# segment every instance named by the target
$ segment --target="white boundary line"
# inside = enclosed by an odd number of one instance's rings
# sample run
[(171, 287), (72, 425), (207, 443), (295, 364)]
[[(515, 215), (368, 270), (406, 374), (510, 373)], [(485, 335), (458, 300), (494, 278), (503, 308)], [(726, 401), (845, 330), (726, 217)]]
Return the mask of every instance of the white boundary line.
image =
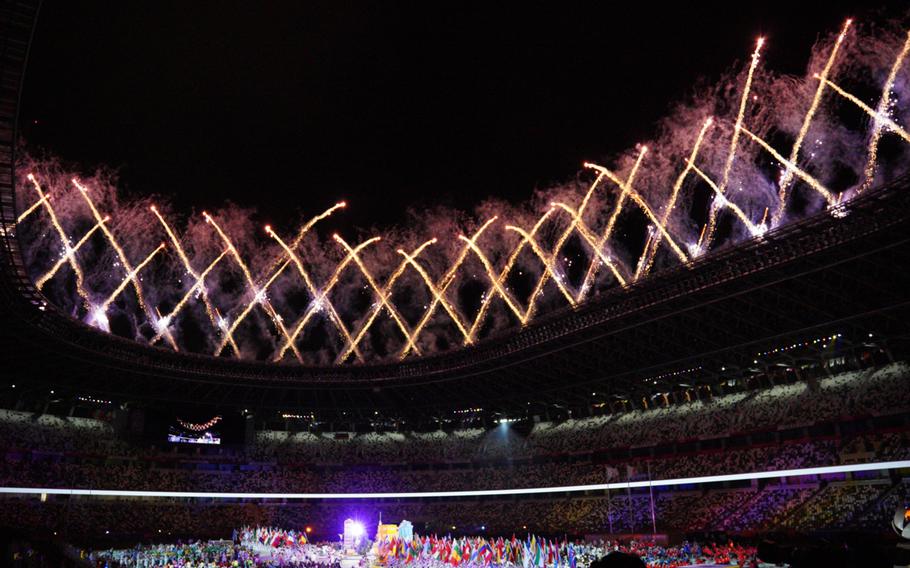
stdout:
[(0, 487), (0, 494), (10, 494), (27, 495), (31, 494), (136, 497), (239, 499), (317, 499), (332, 500), (404, 498), (445, 498), (498, 496), (611, 490), (631, 488), (656, 487), (801, 476), (901, 469), (910, 469), (910, 460), (894, 461), (770, 471), (646, 481), (622, 482), (569, 486), (489, 490), (417, 492), (357, 493), (230, 493), (208, 492), (144, 491), (86, 489)]

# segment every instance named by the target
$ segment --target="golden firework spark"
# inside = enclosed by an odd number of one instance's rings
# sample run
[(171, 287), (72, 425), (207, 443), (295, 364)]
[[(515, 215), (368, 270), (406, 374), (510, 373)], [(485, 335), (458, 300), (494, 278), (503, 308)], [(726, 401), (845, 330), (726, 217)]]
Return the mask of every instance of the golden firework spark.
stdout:
[(596, 261), (596, 258), (600, 253), (613, 234), (616, 224), (625, 204), (635, 180), (637, 174), (643, 160), (648, 150), (647, 146), (642, 146), (637, 158), (633, 165), (627, 178), (619, 184), (621, 191), (607, 224), (596, 245), (595, 251), (595, 257), (589, 265), (579, 291), (579, 296), (575, 299), (580, 302), (589, 289), (601, 263)]
[[(222, 253), (205, 268), (202, 273), (195, 274), (195, 282), (185, 293), (169, 314), (160, 318), (157, 325), (159, 332), (149, 341), (153, 345), (162, 337), (163, 333), (162, 329), (167, 329), (168, 326), (180, 312), (197, 290), (205, 299), (205, 294), (204, 279), (229, 252), (226, 248)], [(216, 317), (216, 312), (213, 308), (211, 316), (214, 327), (219, 328)], [(210, 304), (206, 303), (206, 309), (209, 310)]]
[(528, 320), (532, 317), (536, 303), (536, 299), (541, 296), (544, 287), (551, 275), (555, 276), (554, 272), (556, 265), (557, 256), (568, 239), (573, 233), (578, 225), (581, 221), (593, 194), (596, 189), (605, 177), (604, 173), (599, 173), (586, 192), (577, 211), (577, 215), (572, 216), (571, 220), (554, 244), (550, 258), (543, 263), (549, 268), (543, 271), (534, 288), (530, 296), (529, 304), (525, 314), (525, 319)]
[[(34, 212), (51, 199), (49, 194), (45, 194), (40, 196), (40, 198), (17, 217), (17, 224), (20, 224)], [(32, 177), (29, 177), (30, 180), (34, 181)]]
[[(370, 287), (373, 291), (377, 300), (376, 305), (385, 308), (404, 336), (406, 341), (411, 343), (410, 348), (419, 354), (419, 350), (410, 338), (410, 332), (403, 318), (393, 304), (389, 300), (388, 293), (384, 288), (380, 288), (371, 273), (367, 268), (355, 250), (345, 241), (337, 233), (333, 237), (348, 253), (367, 281)], [(353, 340), (349, 340), (352, 348), (355, 344)], [(406, 263), (401, 264), (403, 270)]]
[[(148, 321), (153, 322), (157, 320), (156, 316), (151, 311), (145, 301), (142, 289), (135, 272), (124, 251), (113, 234), (104, 223), (100, 223), (103, 219), (94, 202), (89, 195), (89, 189), (74, 177), (71, 181), (78, 190), (83, 199), (88, 206), (96, 222), (100, 224), (100, 229), (119, 259), (123, 268), (127, 275), (127, 279), (134, 289), (138, 303), (145, 314)], [(170, 333), (165, 333), (165, 337), (174, 350), (179, 350), (176, 342)]]
[[(353, 345), (353, 340), (328, 297), (330, 292), (338, 282), (345, 268), (352, 262), (355, 255), (368, 246), (379, 241), (381, 237), (374, 237), (361, 243), (345, 256), (343, 260), (338, 264), (328, 280), (321, 290), (316, 290), (314, 285), (313, 299), (306, 312), (294, 329), (274, 360), (278, 361), (282, 359), (288, 348), (292, 348), (293, 343), (313, 316), (324, 309), (329, 314), (329, 318), (334, 324), (346, 342)], [(302, 264), (296, 254), (292, 251), (275, 236), (286, 250), (300, 272)], [(358, 359), (362, 361), (362, 356), (354, 344), (352, 351)]]
[[(804, 117), (801, 127), (792, 147), (788, 162), (795, 165), (798, 161), (799, 155), (802, 144), (819, 106), (825, 86), (821, 81), (816, 90), (808, 110)], [(790, 166), (787, 166), (779, 181), (779, 198), (778, 205), (772, 218), (772, 223), (777, 225), (785, 208), (787, 199), (787, 192), (794, 173)], [(838, 52), (852, 22), (849, 18), (845, 23), (841, 33), (838, 37), (832, 50), (820, 75), (821, 79), (827, 79), (835, 61)]]
[[(568, 205), (562, 202), (557, 201), (552, 204), (564, 211), (574, 220), (577, 220), (576, 229), (584, 241), (586, 241), (591, 248), (594, 256), (591, 261), (593, 263), (603, 263), (609, 268), (620, 285), (624, 286), (628, 283), (620, 271), (616, 261), (604, 252), (604, 247), (592, 230), (581, 219), (579, 213)], [(581, 301), (579, 298), (573, 297), (570, 303), (577, 303)], [(584, 295), (580, 290), (579, 295), (582, 299)]]
[(585, 162), (584, 166), (604, 173), (606, 177), (622, 188), (624, 187), (629, 198), (636, 202), (636, 203), (662, 235), (678, 258), (684, 263), (688, 262), (688, 258), (664, 226), (656, 216), (651, 208), (633, 187), (628, 185), (614, 173), (605, 167), (593, 163)]
[[(212, 225), (227, 247), (235, 261), (245, 278), (248, 288), (252, 294), (253, 301), (261, 305), (281, 335), (287, 340), (289, 340), (289, 335), (283, 323), (281, 318), (271, 304), (266, 295), (266, 291), (261, 289), (257, 286), (247, 265), (244, 261), (233, 243), (212, 216), (204, 211), (203, 215), (207, 222)], [(291, 345), (291, 349), (300, 362), (303, 362), (302, 356), (294, 345)], [(236, 329), (236, 324), (229, 334), (232, 338), (233, 329)]]
[(427, 272), (412, 256), (401, 250), (397, 251), (404, 256), (410, 265), (414, 267), (425, 283), (433, 296), (432, 300), (424, 314), (412, 331), (411, 341), (402, 350), (399, 354), (399, 359), (403, 359), (410, 351), (409, 345), (416, 339), (427, 324), (440, 304), (441, 304), (463, 336), (465, 345), (473, 343), (470, 332), (457, 311), (446, 298), (445, 294), (471, 250), (469, 243), (475, 243), (488, 227), (498, 219), (494, 216), (483, 224), (468, 240), (459, 253), (454, 261), (438, 283), (434, 283)]
[[(545, 223), (551, 214), (556, 210), (551, 206), (544, 214), (539, 217), (529, 234), (511, 225), (505, 226), (506, 230), (513, 230), (521, 232), (522, 239), (510, 254), (498, 277), (498, 282), (501, 286), (505, 284), (506, 279), (511, 272), (520, 254), (524, 249), (525, 245), (529, 245), (544, 264), (544, 270), (547, 271), (551, 269), (546, 263), (546, 258), (535, 240), (535, 235)], [(471, 338), (475, 338), (479, 326), (483, 321), (495, 295), (487, 293), (483, 297), (480, 308), (470, 327), (468, 334)], [(529, 301), (533, 302), (533, 296)]]
[[(888, 130), (896, 134), (910, 144), (910, 134), (887, 116), (873, 109), (865, 103), (855, 96), (846, 91), (830, 80), (823, 80), (825, 84), (846, 99), (852, 102), (867, 114), (875, 121), (888, 128)], [(815, 78), (821, 80), (816, 74)]]
[(53, 227), (57, 234), (63, 249), (63, 253), (67, 262), (74, 272), (76, 281), (76, 291), (83, 301), (84, 306), (87, 310), (91, 310), (91, 302), (88, 294), (84, 287), (84, 274), (76, 259), (73, 248), (69, 238), (62, 227), (54, 209), (34, 175), (30, 172), (26, 177), (32, 184), (39, 197), (39, 201), (43, 204)]
[[(546, 219), (556, 209), (551, 207), (535, 224), (530, 233), (514, 225), (506, 225), (504, 229), (516, 232), (522, 237), (522, 241), (517, 246), (503, 270), (500, 274), (499, 283), (502, 286), (508, 273), (507, 269), (511, 270), (511, 266), (514, 262), (511, 257), (517, 257), (516, 253), (521, 251), (525, 243), (529, 245), (532, 251), (541, 261), (543, 265), (543, 272), (549, 272), (560, 291), (569, 303), (574, 306), (575, 300), (560, 276), (554, 273), (549, 263), (551, 256), (543, 251), (535, 239), (534, 235)], [(479, 312), (470, 332), (473, 337), (477, 327), (480, 323)], [(483, 299), (487, 303), (492, 300), (494, 294), (489, 294)], [(522, 323), (527, 322), (527, 308), (521, 319)], [(529, 299), (529, 304), (535, 302), (532, 295)]]
[(833, 194), (816, 179), (784, 157), (765, 141), (743, 126), (740, 130), (790, 170), (825, 198), (829, 205), (836, 205), (836, 199)]
[[(176, 234), (160, 213), (156, 206), (152, 205), (150, 209), (163, 227), (187, 273), (195, 282), (190, 291), (199, 290), (201, 296), (205, 311), (216, 333), (222, 332), (217, 320), (214, 308), (209, 297), (207, 288), (203, 284), (204, 276), (199, 274), (193, 269), (189, 260)], [(239, 349), (233, 339), (233, 337), (229, 337), (228, 341), (231, 345), (235, 353), (239, 353)], [(152, 344), (156, 343), (161, 334), (157, 334), (151, 341)], [(228, 249), (218, 257), (219, 261), (224, 256)], [(213, 268), (217, 261), (210, 266)], [(205, 274), (211, 269), (206, 269)]]
[[(70, 254), (64, 254), (46, 273), (35, 281), (35, 286), (40, 291), (46, 283), (54, 276), (61, 267), (69, 261)], [(109, 217), (105, 217), (100, 224), (96, 223), (71, 249), (73, 255), (83, 246), (100, 227), (101, 223), (109, 221)]]
[[(341, 354), (336, 358), (336, 363), (341, 363), (345, 362), (363, 338), (372, 325), (374, 320), (382, 310), (384, 305), (390, 305), (389, 298), (396, 282), (404, 272), (409, 263), (407, 259), (401, 261), (397, 268), (390, 276), (382, 290), (378, 293), (379, 297), (387, 299), (385, 302), (375, 302), (370, 311), (351, 342), (347, 344)], [(397, 252), (404, 255), (413, 260), (427, 247), (437, 242), (436, 237), (425, 242), (418, 247), (409, 255), (399, 248)], [(406, 341), (414, 343), (410, 333), (403, 329), (406, 335)], [(416, 345), (412, 345), (412, 349), (417, 350)]]
[[(739, 138), (743, 123), (746, 107), (752, 84), (754, 73), (759, 63), (760, 55), (765, 39), (761, 37), (756, 41), (756, 47), (752, 55), (750, 67), (749, 67), (734, 126), (730, 144), (722, 175), (722, 180), (719, 186), (719, 195), (723, 196), (727, 188), (735, 159), (737, 151)], [(716, 228), (716, 208), (713, 202), (709, 209), (707, 227), (701, 246), (705, 251), (710, 247), (714, 232)]]
[(741, 222), (745, 224), (748, 229), (753, 236), (759, 236), (765, 232), (763, 227), (755, 224), (748, 217), (739, 207), (720, 192), (720, 189), (712, 179), (707, 174), (690, 162), (690, 166), (693, 171), (706, 182), (715, 193), (715, 197), (719, 202), (720, 206), (728, 208), (732, 211)]
[(106, 313), (110, 305), (123, 290), (132, 283), (138, 274), (147, 264), (151, 262), (158, 253), (165, 249), (165, 244), (163, 242), (157, 247), (139, 264), (135, 268), (131, 268), (128, 274), (124, 277), (120, 283), (101, 305), (99, 309), (101, 313)]
[[(907, 38), (902, 48), (894, 62), (884, 85), (875, 116), (885, 116), (892, 101), (891, 94), (897, 75), (910, 51), (910, 32), (908, 32)], [(857, 193), (861, 193), (871, 187), (875, 175), (878, 151), (878, 146), (883, 130), (884, 124), (878, 120), (873, 119), (873, 127), (868, 146), (867, 163), (864, 169), (864, 181), (857, 190)], [(820, 82), (820, 87), (824, 84)]]
[[(697, 137), (689, 156), (686, 166), (677, 177), (673, 185), (670, 197), (665, 205), (661, 223), (666, 226), (674, 209), (681, 189), (685, 179), (692, 170), (694, 163), (707, 132), (713, 123), (713, 118), (709, 116), (704, 123)], [(662, 235), (649, 234), (634, 276), (636, 280), (646, 275), (650, 270), (653, 264), (657, 250), (661, 242)]]
[[(586, 298), (601, 264), (608, 266), (619, 285), (626, 286), (625, 266), (607, 252), (619, 218), (628, 201), (636, 204), (648, 219), (650, 230), (630, 278), (644, 278), (650, 271), (659, 247), (664, 243), (683, 264), (690, 260), (668, 229), (683, 185), (690, 173), (707, 183), (714, 195), (707, 220), (691, 255), (710, 248), (719, 211), (727, 209), (755, 236), (765, 233), (768, 222), (777, 224), (786, 206), (787, 195), (796, 177), (820, 194), (831, 207), (839, 204), (844, 194), (836, 195), (798, 164), (800, 153), (827, 88), (856, 105), (872, 119), (867, 159), (858, 193), (868, 189), (874, 180), (879, 140), (889, 130), (910, 144), (910, 134), (887, 115), (893, 103), (891, 91), (910, 51), (910, 33), (892, 65), (875, 110), (831, 81), (830, 75), (851, 23), (848, 19), (816, 80), (820, 81), (787, 158), (744, 125), (745, 115), (763, 44), (759, 38), (747, 73), (719, 182), (695, 164), (712, 119), (706, 120), (662, 207), (654, 210), (634, 185), (647, 148), (641, 150), (625, 180), (601, 165), (584, 164), (598, 173), (576, 209), (563, 202), (553, 202), (528, 231), (510, 223), (504, 226), (521, 237), (498, 270), (479, 241), (497, 217), (488, 220), (469, 238), (460, 234), (461, 248), (437, 282), (417, 259), (423, 250), (437, 240), (429, 240), (410, 252), (396, 250), (403, 258), (381, 286), (359, 253), (380, 239), (376, 236), (353, 247), (336, 235), (335, 240), (346, 253), (320, 289), (306, 269), (297, 249), (312, 227), (346, 204), (340, 202), (304, 224), (290, 243), (286, 243), (267, 227), (266, 231), (283, 249), (263, 272), (266, 277), (260, 286), (232, 241), (210, 215), (204, 214), (226, 247), (201, 273), (194, 271), (176, 233), (156, 208), (152, 208), (185, 271), (194, 281), (166, 316), (146, 305), (138, 276), (166, 246), (163, 242), (134, 268), (84, 186), (72, 179), (95, 218), (95, 225), (73, 245), (46, 194), (32, 174), (27, 175), (39, 198), (16, 219), (18, 224), (44, 208), (63, 249), (60, 258), (35, 284), (40, 289), (67, 263), (76, 273), (76, 288), (88, 312), (100, 327), (109, 328), (106, 312), (123, 291), (132, 284), (139, 305), (158, 330), (151, 343), (165, 337), (176, 348), (169, 326), (193, 298), (201, 299), (214, 328), (223, 332), (216, 356), (229, 344), (237, 356), (241, 355), (233, 336), (241, 323), (257, 306), (261, 306), (284, 339), (274, 358), (280, 360), (290, 348), (301, 363), (303, 357), (295, 345), (298, 337), (318, 313), (325, 312), (344, 342), (335, 362), (344, 363), (353, 355), (362, 362), (358, 346), (384, 310), (406, 339), (398, 356), (403, 359), (411, 352), (420, 353), (418, 339), (434, 315), (442, 308), (462, 335), (465, 346), (474, 343), (495, 298), (499, 297), (523, 325), (531, 320), (547, 282), (552, 278), (568, 305), (575, 306)], [(758, 224), (727, 196), (742, 136), (746, 137), (782, 164), (778, 201), (773, 210), (765, 208)], [(91, 305), (75, 253), (100, 230), (120, 260), (126, 274), (102, 305)], [(228, 255), (241, 270), (250, 297), (230, 324), (210, 302), (204, 279)], [(374, 301), (352, 335), (329, 298), (348, 267), (360, 271)], [(290, 265), (294, 265), (312, 300), (292, 329), (288, 329), (267, 296), (269, 289)], [(477, 257), (489, 282), (476, 315), (471, 322), (447, 296), (470, 255)], [(408, 267), (413, 268), (433, 297), (416, 325), (411, 329), (392, 299), (393, 291)], [(575, 232), (593, 251), (581, 286), (574, 294), (561, 274), (558, 259), (567, 241)], [(544, 265), (524, 308), (506, 285), (522, 251), (529, 249)], [(598, 234), (584, 221), (593, 193), (606, 178), (620, 190), (603, 230)], [(547, 248), (541, 235), (559, 209), (569, 216), (551, 247)]]
[(495, 270), (492, 264), (484, 252), (480, 249), (475, 240), (469, 238), (460, 234), (458, 238), (464, 242), (480, 261), (491, 284), (491, 289), (487, 292), (490, 294), (494, 293), (498, 294), (521, 323), (525, 323), (524, 312), (499, 280)]
[[(222, 341), (215, 353), (216, 357), (222, 352), (229, 340), (234, 347), (237, 357), (240, 353), (233, 341), (233, 332), (258, 303), (255, 295), (243, 308), (232, 324), (228, 325), (225, 319), (216, 311), (219, 327), (227, 331), (226, 341)], [(315, 216), (302, 226), (295, 238), (288, 247), (292, 250), (296, 249), (316, 223), (328, 217), (337, 210), (346, 207), (346, 202), (339, 202), (320, 214)], [(273, 260), (266, 274), (271, 270), (273, 271), (262, 287), (262, 291), (267, 291), (272, 282), (276, 280), (292, 262), (285, 251), (280, 256)]]

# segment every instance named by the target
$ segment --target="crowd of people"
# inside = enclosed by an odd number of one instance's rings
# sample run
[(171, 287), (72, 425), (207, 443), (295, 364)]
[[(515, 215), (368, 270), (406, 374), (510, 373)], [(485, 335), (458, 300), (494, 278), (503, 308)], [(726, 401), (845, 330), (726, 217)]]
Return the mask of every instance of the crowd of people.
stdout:
[(239, 567), (286, 566), (304, 568), (340, 568), (343, 564), (362, 567), (379, 565), (391, 568), (487, 568), (491, 567), (538, 568), (586, 568), (596, 561), (612, 554), (636, 556), (649, 568), (663, 567), (674, 568), (711, 563), (754, 568), (759, 563), (755, 547), (733, 543), (702, 543), (686, 540), (672, 547), (652, 540), (589, 540), (549, 539), (528, 534), (526, 538), (505, 537), (416, 535), (383, 537), (361, 551), (345, 550), (341, 542), (312, 544), (293, 530), (265, 527), (234, 529), (232, 540), (202, 540), (173, 544), (140, 545), (131, 548), (98, 550), (89, 555), (90, 560), (98, 567), (148, 568), (162, 566), (178, 568), (207, 567)]
[(442, 491), (583, 485), (630, 480), (657, 480), (834, 465), (859, 461), (873, 462), (910, 458), (910, 432), (887, 432), (851, 437), (844, 441), (829, 439), (789, 441), (736, 449), (709, 449), (693, 453), (682, 453), (605, 462), (582, 458), (569, 461), (546, 461), (505, 464), (454, 464), (447, 468), (392, 467), (374, 466), (328, 467), (258, 463), (220, 464), (218, 468), (204, 467), (209, 463), (197, 457), (179, 458), (119, 459), (38, 451), (7, 451), (0, 463), (0, 486), (19, 486), (99, 489), (213, 492), (302, 492), (321, 493)]
[(570, 454), (598, 449), (650, 446), (676, 441), (726, 437), (738, 433), (794, 427), (858, 416), (883, 414), (910, 408), (910, 392), (903, 382), (910, 373), (906, 365), (899, 363), (876, 369), (847, 372), (819, 379), (817, 390), (802, 381), (749, 391), (737, 391), (717, 397), (703, 392), (688, 402), (562, 421), (537, 423), (527, 436), (498, 431), (493, 434), (480, 428), (459, 429), (453, 432), (367, 434), (340, 440), (331, 435), (305, 432), (265, 431), (258, 433), (253, 455), (260, 459), (276, 459), (281, 462), (366, 463), (423, 463), (528, 458), (544, 455)]
[[(494, 436), (475, 429), (429, 433), (377, 433), (341, 440), (310, 433), (261, 432), (251, 448), (222, 449), (220, 454), (164, 452), (123, 442), (107, 421), (0, 410), (0, 486), (211, 492), (398, 492), (548, 487), (646, 479), (654, 480), (910, 458), (910, 428), (899, 412), (908, 408), (907, 367), (895, 363), (875, 370), (845, 373), (820, 380), (815, 391), (799, 382), (655, 409), (630, 411), (599, 417), (536, 424), (527, 436), (498, 427)], [(524, 530), (621, 533), (656, 527), (660, 530), (723, 530), (741, 532), (779, 528), (798, 530), (836, 529), (851, 525), (879, 529), (907, 497), (904, 482), (896, 478), (826, 480), (817, 478), (793, 484), (778, 480), (764, 485), (728, 487), (686, 486), (657, 490), (652, 503), (649, 493), (575, 494), (570, 498), (517, 498), (470, 503), (470, 511), (480, 511), (487, 525), (506, 531)], [(13, 506), (0, 506), (0, 525), (46, 527), (81, 535), (99, 535), (102, 530), (151, 536), (162, 530), (189, 536), (215, 536), (228, 529), (212, 511), (227, 510), (228, 523), (282, 523), (308, 517), (336, 519), (348, 510), (341, 504), (215, 504), (196, 501), (57, 500), (52, 497), (46, 502), (23, 498)], [(442, 518), (461, 526), (473, 522), (462, 501), (419, 502), (370, 504), (374, 510), (431, 524)], [(811, 422), (858, 415), (899, 417), (891, 428), (857, 434), (835, 431), (823, 436), (812, 435)], [(634, 443), (670, 444), (671, 452), (640, 448), (605, 459), (589, 452)], [(804, 424), (799, 437), (770, 436), (760, 430), (773, 424)], [(464, 461), (479, 456), (503, 455), (514, 450), (511, 461)], [(710, 443), (686, 443), (687, 437), (705, 435)], [(589, 453), (567, 455), (584, 446)], [(736, 444), (724, 437), (736, 433)]]
[(906, 503), (910, 493), (906, 483), (891, 484), (880, 479), (863, 481), (843, 481), (788, 484), (778, 483), (757, 487), (731, 488), (688, 488), (684, 490), (654, 491), (653, 503), (649, 491), (618, 491), (596, 496), (522, 498), (348, 502), (257, 502), (235, 503), (194, 499), (104, 499), (92, 498), (42, 501), (36, 497), (5, 500), (0, 508), (0, 525), (58, 533), (76, 539), (141, 539), (146, 541), (164, 536), (175, 538), (217, 538), (229, 534), (237, 523), (302, 527), (314, 523), (317, 531), (335, 531), (346, 518), (409, 519), (421, 531), (438, 533), (472, 531), (500, 534), (535, 532), (542, 534), (610, 534), (703, 532), (724, 531), (733, 534), (755, 534), (772, 530), (807, 532), (851, 529), (881, 534), (888, 533), (895, 506)]
[[(687, 402), (618, 411), (603, 415), (557, 421), (540, 421), (524, 436), (509, 429), (492, 432), (477, 427), (431, 432), (373, 432), (340, 437), (332, 433), (323, 433), (259, 430), (252, 445), (243, 449), (242, 460), (286, 464), (367, 464), (460, 463), (499, 460), (525, 460), (542, 456), (586, 453), (606, 449), (652, 446), (689, 440), (723, 438), (742, 433), (790, 428), (860, 416), (875, 416), (910, 409), (910, 390), (904, 387), (910, 368), (901, 362), (878, 368), (847, 372), (819, 379), (815, 390), (802, 380), (753, 390), (741, 390), (714, 396), (703, 390)], [(109, 421), (0, 410), (0, 450), (21, 449), (127, 457), (138, 457), (168, 453), (160, 448), (139, 447), (119, 441)]]

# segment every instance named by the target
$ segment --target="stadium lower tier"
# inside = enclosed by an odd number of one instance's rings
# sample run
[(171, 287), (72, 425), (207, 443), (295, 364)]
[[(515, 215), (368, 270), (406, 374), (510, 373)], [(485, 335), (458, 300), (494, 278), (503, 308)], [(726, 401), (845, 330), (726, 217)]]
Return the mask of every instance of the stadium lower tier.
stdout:
[(814, 532), (823, 531), (862, 531), (879, 534), (888, 534), (895, 509), (908, 503), (910, 479), (893, 472), (861, 480), (839, 475), (839, 479), (775, 480), (764, 485), (754, 482), (738, 487), (707, 487), (653, 488), (653, 495), (647, 488), (590, 496), (530, 496), (460, 500), (343, 501), (303, 502), (228, 502), (199, 499), (67, 497), (46, 496), (8, 497), (0, 501), (0, 526), (60, 534), (72, 539), (151, 539), (160, 534), (175, 538), (224, 538), (240, 525), (313, 527), (314, 534), (332, 538), (347, 517), (370, 524), (382, 519), (396, 523), (406, 518), (423, 533), (496, 534), (526, 533), (586, 535), (603, 534), (725, 532), (733, 534), (750, 534), (774, 531)]
[(677, 454), (659, 457), (648, 456), (623, 462), (596, 463), (588, 459), (554, 461), (494, 466), (451, 465), (447, 468), (423, 469), (418, 464), (406, 467), (374, 466), (319, 468), (252, 462), (219, 463), (201, 456), (156, 455), (129, 459), (90, 455), (14, 450), (8, 450), (0, 464), (0, 486), (10, 487), (201, 492), (348, 493), (487, 490), (584, 485), (630, 480), (658, 480), (842, 465), (910, 459), (910, 431), (898, 431), (823, 440), (790, 441), (771, 445), (739, 449), (709, 449), (695, 454)]

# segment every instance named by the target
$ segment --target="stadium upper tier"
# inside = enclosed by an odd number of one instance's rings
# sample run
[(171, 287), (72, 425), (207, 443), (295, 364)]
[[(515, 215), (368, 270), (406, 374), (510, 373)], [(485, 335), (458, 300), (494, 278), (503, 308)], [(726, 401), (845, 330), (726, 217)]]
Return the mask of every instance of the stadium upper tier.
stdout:
[[(909, 265), (910, 191), (900, 184), (867, 194), (849, 203), (844, 219), (823, 214), (768, 234), (765, 238), (707, 256), (692, 264), (651, 278), (629, 291), (617, 290), (568, 312), (548, 315), (511, 334), (456, 352), (395, 363), (316, 368), (260, 363), (179, 353), (108, 335), (62, 315), (41, 300), (8, 286), (2, 340), (9, 348), (3, 371), (7, 383), (19, 382), (35, 394), (55, 390), (60, 394), (217, 405), (241, 408), (314, 411), (367, 420), (377, 411), (386, 418), (433, 417), (439, 412), (478, 407), (510, 414), (555, 404), (575, 409), (620, 398), (638, 404), (641, 399), (694, 386), (749, 379), (820, 363), (831, 355), (855, 359), (883, 351), (898, 359), (907, 355), (910, 276), (902, 267)], [(65, 374), (59, 373), (60, 361), (67, 361)], [(819, 345), (818, 338), (837, 338)]]
[[(281, 419), (259, 416), (256, 434), (242, 447), (194, 449), (190, 455), (179, 453), (173, 445), (163, 450), (163, 432), (152, 446), (124, 443), (110, 422), (80, 417), (0, 410), (0, 449), (63, 453), (87, 456), (117, 456), (127, 458), (169, 456), (173, 459), (207, 459), (236, 464), (247, 461), (296, 466), (410, 465), (490, 463), (499, 464), (574, 456), (580, 459), (614, 460), (649, 459), (661, 455), (724, 449), (708, 442), (738, 438), (742, 446), (779, 443), (775, 433), (785, 432), (785, 439), (842, 436), (849, 440), (850, 430), (839, 431), (834, 424), (873, 417), (879, 429), (906, 429), (901, 413), (910, 408), (910, 390), (905, 389), (910, 370), (904, 363), (840, 373), (818, 380), (812, 387), (804, 381), (747, 389), (716, 396), (704, 392), (701, 398), (645, 409), (616, 407), (614, 411), (600, 416), (555, 421), (528, 419), (486, 428), (459, 425), (457, 418), (436, 431), (357, 432), (312, 432), (309, 424), (291, 419), (284, 424), (291, 430), (272, 430), (267, 425)], [(664, 448), (653, 452), (630, 452), (630, 448)], [(900, 458), (895, 454), (881, 455), (885, 458)], [(737, 449), (736, 441), (725, 448)], [(110, 404), (99, 407), (110, 412)]]
[[(442, 411), (479, 406), (508, 415), (550, 405), (582, 410), (613, 396), (637, 404), (659, 393), (770, 374), (830, 356), (811, 341), (836, 336), (836, 354), (855, 358), (872, 349), (903, 359), (910, 317), (907, 230), (910, 213), (909, 181), (882, 154), (880, 170), (895, 181), (874, 189), (876, 163), (859, 158), (872, 169), (855, 172), (862, 183), (819, 179), (800, 162), (799, 142), (792, 145), (795, 161), (788, 160), (760, 138), (777, 126), (748, 124), (743, 117), (717, 116), (696, 128), (687, 149), (702, 147), (695, 162), (671, 160), (676, 177), (689, 193), (706, 190), (705, 231), (681, 229), (703, 225), (669, 217), (675, 203), (648, 193), (631, 178), (650, 179), (646, 149), (640, 148), (620, 161), (618, 172), (592, 165), (593, 188), (613, 184), (597, 220), (580, 214), (581, 203), (554, 203), (550, 217), (561, 216), (580, 252), (581, 272), (574, 281), (554, 259), (565, 252), (559, 239), (541, 252), (529, 225), (503, 241), (508, 248), (495, 254), (467, 237), (459, 240), (485, 286), (480, 305), (493, 302), (517, 324), (496, 329), (480, 342), (468, 329), (465, 348), (398, 361), (347, 365), (278, 365), (227, 357), (239, 339), (226, 332), (218, 337), (223, 357), (177, 352), (170, 345), (172, 313), (183, 296), (201, 307), (194, 279), (166, 302), (151, 306), (141, 301), (140, 271), (149, 254), (160, 249), (118, 251), (121, 233), (111, 211), (100, 211), (87, 180), (64, 180), (101, 243), (125, 273), (77, 301), (73, 312), (58, 294), (54, 303), (41, 290), (48, 281), (35, 272), (35, 250), (25, 223), (35, 222), (37, 235), (56, 235), (45, 252), (53, 270), (78, 272), (77, 234), (50, 226), (52, 209), (42, 195), (50, 178), (46, 169), (16, 177), (16, 112), (35, 10), (27, 1), (3, 7), (2, 96), (0, 130), (0, 216), (2, 223), (2, 341), (8, 355), (1, 373), (6, 384), (18, 383), (31, 393), (86, 394), (110, 398), (253, 408), (312, 410), (365, 420), (371, 416), (431, 418)], [(204, 221), (224, 245), (225, 257), (244, 279), (243, 292), (224, 314), (229, 329), (248, 308), (274, 328), (280, 350), (293, 361), (296, 344), (281, 321), (304, 321), (278, 309), (273, 315), (260, 274), (247, 275), (243, 267), (252, 251), (233, 246), (236, 235), (221, 234), (218, 215), (209, 215)], [(421, 351), (414, 331), (420, 319), (395, 319), (404, 310), (390, 299), (389, 277), (371, 284), (368, 269), (353, 270), (372, 300), (365, 319), (341, 319), (332, 324), (339, 330), (371, 330), (403, 339), (406, 351)], [(508, 257), (517, 245), (537, 263), (534, 273), (564, 305), (528, 318), (538, 300), (533, 293), (522, 303), (507, 289)], [(818, 92), (874, 120), (873, 138), (897, 142), (895, 165), (902, 166), (904, 129), (869, 110), (824, 76), (804, 78), (809, 93)], [(637, 215), (646, 238), (622, 264), (607, 252), (614, 216)], [(452, 325), (483, 328), (482, 320), (466, 317), (462, 305), (446, 310), (455, 295), (437, 294), (441, 275), (432, 272), (426, 280), (412, 262), (408, 277), (424, 282), (436, 315), (449, 317)], [(126, 302), (145, 314), (137, 320), (145, 344), (98, 330)], [(739, 189), (761, 185), (776, 198), (746, 205), (720, 187), (733, 180)], [(846, 29), (821, 45), (820, 61), (836, 59), (842, 46), (868, 38)], [(740, 73), (730, 102), (746, 101), (760, 55), (757, 49), (749, 68)], [(148, 212), (176, 260), (179, 238), (172, 239), (154, 211)], [(307, 295), (327, 322), (336, 316), (317, 290)], [(341, 360), (357, 360), (355, 340), (344, 340), (337, 354)], [(595, 287), (588, 274), (606, 275), (620, 285)], [(759, 156), (773, 159), (783, 168), (769, 177)], [(299, 286), (307, 281), (292, 254), (286, 252)], [(810, 130), (822, 127), (811, 111), (800, 117)], [(372, 314), (392, 328), (369, 327)], [(190, 262), (187, 272), (200, 272), (206, 267)], [(799, 213), (788, 206), (793, 202), (803, 203)], [(860, 49), (840, 54), (856, 57)]]

